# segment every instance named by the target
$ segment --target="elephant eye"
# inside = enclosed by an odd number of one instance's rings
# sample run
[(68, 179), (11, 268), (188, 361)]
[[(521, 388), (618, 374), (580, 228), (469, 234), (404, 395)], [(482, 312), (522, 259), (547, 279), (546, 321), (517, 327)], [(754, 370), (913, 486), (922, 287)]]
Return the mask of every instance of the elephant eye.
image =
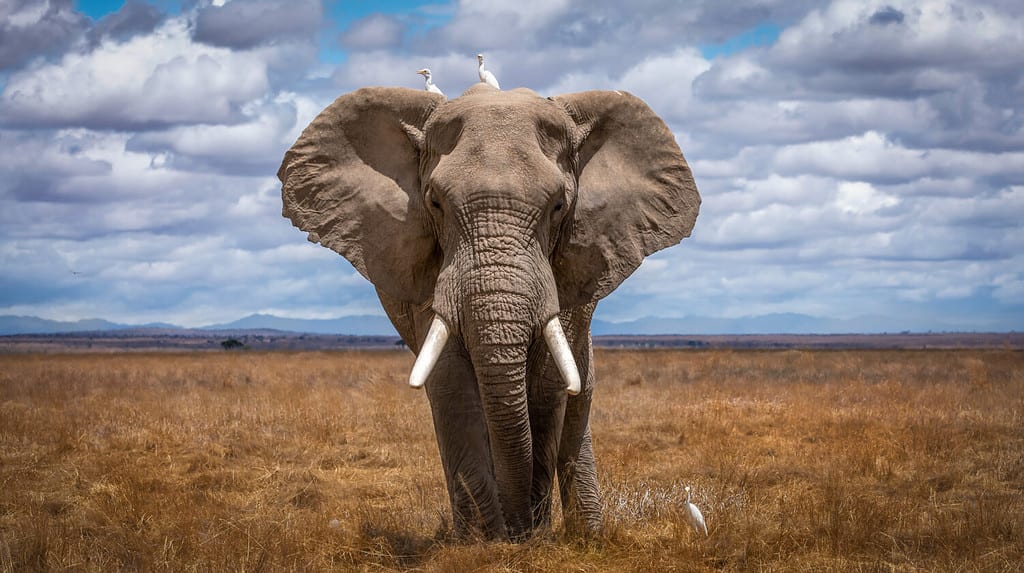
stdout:
[(554, 211), (557, 212), (561, 210), (563, 206), (563, 203), (560, 201), (556, 203), (554, 207)]
[(426, 194), (426, 198), (429, 202), (434, 208), (440, 210), (441, 208), (441, 204), (437, 199), (435, 194), (432, 190), (428, 190)]

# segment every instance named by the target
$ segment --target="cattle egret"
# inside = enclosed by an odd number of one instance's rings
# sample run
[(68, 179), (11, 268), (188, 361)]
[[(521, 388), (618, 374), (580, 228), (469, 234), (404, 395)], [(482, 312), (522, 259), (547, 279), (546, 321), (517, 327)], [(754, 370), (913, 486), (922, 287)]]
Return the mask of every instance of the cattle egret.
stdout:
[(500, 90), (500, 86), (496, 78), (493, 73), (485, 69), (484, 64), (484, 58), (482, 54), (478, 54), (477, 56), (479, 64), (478, 73), (480, 81)]
[(432, 80), (432, 76), (431, 72), (429, 68), (425, 68), (417, 71), (417, 74), (423, 75), (425, 79), (425, 84), (424, 88), (427, 92), (434, 93), (444, 96), (444, 93), (434, 84)]
[(686, 485), (685, 489), (687, 496), (685, 504), (685, 516), (687, 521), (698, 533), (703, 532), (707, 536), (708, 532), (703, 515), (697, 506), (691, 502), (691, 498), (690, 487)]

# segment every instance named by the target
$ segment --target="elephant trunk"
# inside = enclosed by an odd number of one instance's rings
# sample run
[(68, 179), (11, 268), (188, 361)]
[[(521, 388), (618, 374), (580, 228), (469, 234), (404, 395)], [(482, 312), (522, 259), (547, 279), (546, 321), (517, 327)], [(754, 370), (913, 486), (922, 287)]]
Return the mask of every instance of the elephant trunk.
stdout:
[(533, 457), (526, 384), (527, 356), (537, 330), (535, 316), (537, 304), (520, 293), (492, 292), (473, 297), (466, 301), (467, 316), (464, 320), (464, 335), (479, 385), (482, 406), (487, 422), (494, 476), (498, 486), (498, 494), (508, 534), (514, 539), (527, 535), (532, 527), (532, 513), (530, 502)]

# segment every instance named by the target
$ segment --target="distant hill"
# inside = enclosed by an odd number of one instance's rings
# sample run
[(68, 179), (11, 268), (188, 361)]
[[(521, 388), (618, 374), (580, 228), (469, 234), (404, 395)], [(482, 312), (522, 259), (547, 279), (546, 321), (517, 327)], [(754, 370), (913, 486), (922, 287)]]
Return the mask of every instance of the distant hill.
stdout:
[(265, 329), (316, 334), (343, 334), (361, 336), (398, 336), (388, 317), (372, 315), (360, 315), (343, 317), (331, 319), (306, 319), (286, 318), (265, 314), (253, 314), (236, 321), (202, 327), (203, 330), (242, 330)]
[(2, 315), (0, 319), (0, 335), (29, 334), (40, 334), (103, 331), (137, 329), (141, 328), (152, 329), (178, 329), (182, 327), (164, 323), (152, 323), (141, 325), (131, 325), (115, 323), (102, 319), (96, 318), (73, 321), (58, 321), (40, 318), (33, 316), (24, 316)]
[[(594, 319), (591, 332), (596, 336), (710, 335), (783, 334), (871, 334), (913, 332), (961, 332), (970, 331), (955, 324), (946, 324), (933, 320), (912, 324), (881, 316), (864, 316), (851, 319), (828, 319), (793, 313), (780, 313), (738, 318), (685, 317), (681, 318), (645, 317), (630, 321), (616, 322)], [(166, 333), (193, 331), (205, 332), (270, 331), (316, 334), (362, 336), (398, 336), (387, 317), (378, 315), (360, 315), (326, 319), (305, 319), (280, 317), (268, 314), (253, 314), (232, 322), (213, 324), (194, 329), (163, 323), (153, 323), (138, 325), (120, 324), (97, 318), (74, 321), (56, 321), (30, 316), (0, 316), (0, 335), (47, 334), (110, 331), (145, 331)], [(1005, 332), (1022, 330), (994, 324), (989, 332)]]
[[(870, 334), (912, 332), (955, 332), (965, 330), (954, 324), (945, 324), (933, 320), (926, 323), (911, 324), (881, 316), (862, 316), (850, 319), (829, 319), (794, 313), (778, 313), (772, 314), (734, 318), (687, 317), (673, 318), (646, 317), (624, 322), (612, 322), (595, 319), (592, 323), (592, 332), (595, 336), (608, 335), (728, 335), (757, 334), (844, 334), (855, 333)], [(993, 331), (1004, 331), (1004, 328), (994, 328)]]
[(158, 331), (168, 334), (178, 331), (200, 330), (207, 331), (242, 331), (265, 330), (318, 334), (340, 334), (360, 336), (398, 336), (386, 316), (364, 315), (343, 317), (332, 319), (293, 319), (264, 314), (254, 314), (232, 322), (213, 324), (196, 329), (189, 329), (168, 323), (123, 324), (97, 318), (74, 321), (58, 321), (29, 316), (0, 315), (0, 335), (45, 334), (114, 331)]

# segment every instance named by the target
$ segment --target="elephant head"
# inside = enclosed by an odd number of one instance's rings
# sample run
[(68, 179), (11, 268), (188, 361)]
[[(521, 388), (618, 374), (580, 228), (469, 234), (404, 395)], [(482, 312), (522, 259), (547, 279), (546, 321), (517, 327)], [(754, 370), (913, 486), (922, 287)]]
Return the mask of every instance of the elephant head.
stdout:
[(638, 98), (623, 92), (597, 91), (544, 98), (527, 89), (500, 91), (479, 83), (456, 99), (404, 88), (365, 88), (340, 97), (313, 120), (286, 155), (277, 176), (282, 180), (283, 214), (315, 241), (345, 256), (375, 287), (395, 327), (418, 357), (409, 383), (427, 387), (456, 523), (474, 525), (493, 536), (521, 536), (542, 522), (557, 460), (564, 507), (573, 491), (572, 468), (592, 469), (587, 421), (593, 377), (590, 361), (589, 323), (595, 303), (628, 277), (646, 256), (689, 236), (701, 202), (688, 166), (666, 125)]

